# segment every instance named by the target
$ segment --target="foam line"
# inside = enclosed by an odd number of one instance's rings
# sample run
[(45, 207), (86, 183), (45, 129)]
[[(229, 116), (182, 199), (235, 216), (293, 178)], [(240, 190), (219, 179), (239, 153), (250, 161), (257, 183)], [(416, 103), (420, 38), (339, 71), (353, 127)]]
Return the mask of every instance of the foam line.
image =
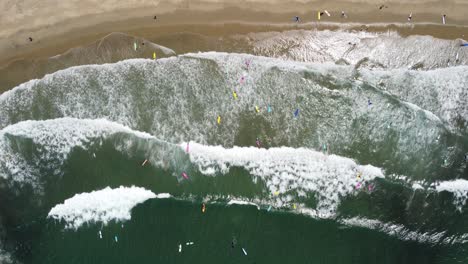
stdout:
[[(289, 192), (293, 192), (299, 196), (303, 196), (307, 193), (313, 192), (318, 200), (317, 208), (322, 213), (334, 214), (342, 198), (366, 190), (365, 185), (370, 184), (377, 177), (384, 178), (383, 170), (369, 165), (363, 166), (357, 164), (351, 159), (333, 155), (326, 155), (311, 149), (301, 148), (296, 149), (287, 147), (264, 149), (249, 147), (236, 147), (227, 149), (220, 146), (208, 146), (190, 142), (191, 150), (189, 154), (191, 160), (203, 174), (209, 175), (224, 174), (228, 173), (231, 167), (242, 167), (254, 176), (262, 178), (266, 184), (273, 197), (277, 195), (281, 206), (293, 200)], [(182, 143), (179, 147), (184, 148), (187, 143)], [(356, 188), (359, 182), (364, 188)]]

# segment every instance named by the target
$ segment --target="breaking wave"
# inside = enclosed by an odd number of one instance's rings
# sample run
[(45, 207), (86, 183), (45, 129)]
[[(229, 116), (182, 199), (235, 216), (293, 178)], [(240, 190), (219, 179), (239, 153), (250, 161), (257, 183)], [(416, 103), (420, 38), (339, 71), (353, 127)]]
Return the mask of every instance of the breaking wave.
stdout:
[[(93, 151), (99, 152), (103, 145), (110, 144), (115, 151), (127, 155), (145, 156), (149, 162), (149, 166), (155, 169), (163, 168), (167, 172), (165, 177), (176, 177), (182, 182), (181, 171), (187, 171), (190, 176), (190, 182), (184, 194), (161, 194), (157, 196), (152, 194), (150, 198), (167, 198), (172, 196), (178, 199), (191, 199), (205, 196), (196, 190), (205, 183), (201, 178), (222, 179), (221, 175), (235, 175), (234, 170), (241, 169), (247, 173), (251, 183), (259, 187), (251, 196), (238, 195), (234, 197), (228, 192), (215, 189), (210, 190), (212, 197), (206, 201), (216, 201), (217, 197), (232, 196), (225, 204), (253, 204), (264, 209), (272, 207), (276, 210), (295, 212), (318, 218), (328, 218), (339, 222), (343, 219), (366, 219), (380, 215), (370, 227), (390, 234), (393, 229), (404, 240), (409, 239), (422, 242), (435, 243), (436, 239), (428, 239), (435, 236), (441, 244), (447, 240), (464, 243), (464, 239), (457, 239), (464, 235), (448, 225), (438, 226), (426, 226), (426, 220), (436, 217), (460, 217), (466, 213), (466, 196), (464, 191), (452, 184), (442, 183), (433, 188), (424, 188), (415, 192), (410, 184), (400, 186), (390, 177), (386, 177), (384, 169), (369, 165), (359, 165), (355, 160), (306, 148), (274, 147), (268, 149), (252, 147), (241, 147), (225, 148), (221, 146), (204, 145), (194, 142), (174, 144), (163, 141), (147, 133), (139, 132), (110, 121), (67, 118), (39, 121), (27, 121), (6, 127), (1, 131), (2, 149), (2, 177), (8, 181), (32, 184), (37, 188), (47, 189), (47, 182), (42, 181), (41, 165), (52, 171), (63, 172), (65, 165), (71, 158), (73, 151), (80, 148), (91, 156)], [(122, 188), (112, 190), (108, 188), (100, 191), (80, 194), (51, 210), (49, 216), (67, 221), (67, 228), (76, 228), (87, 222), (107, 222), (113, 219), (118, 220), (128, 219), (130, 207), (125, 210), (116, 212), (117, 204), (113, 198), (106, 203), (100, 198), (105, 191), (107, 197), (121, 196), (120, 191), (130, 190), (143, 193), (141, 188)], [(400, 193), (401, 202), (410, 208), (424, 206), (434, 207), (434, 211), (420, 211), (408, 209), (401, 213), (407, 215), (413, 221), (400, 223), (385, 208), (395, 201), (386, 201), (387, 193)], [(451, 200), (454, 209), (445, 208), (435, 209), (438, 203), (447, 199)], [(449, 190), (456, 194), (452, 197), (438, 196), (434, 189), (440, 191)], [(368, 203), (371, 213), (362, 211), (355, 204)], [(13, 163), (11, 158), (23, 161), (27, 155), (29, 163)], [(421, 200), (424, 196), (431, 197), (432, 202)], [(55, 181), (60, 181), (59, 173)]]
[(77, 194), (69, 199), (65, 200), (63, 204), (58, 204), (50, 210), (48, 217), (58, 220), (63, 220), (66, 224), (66, 228), (72, 228), (77, 229), (86, 223), (102, 223), (105, 225), (111, 221), (126, 221), (131, 219), (131, 210), (138, 204), (150, 199), (158, 198), (153, 192), (137, 187), (121, 187), (115, 189), (107, 188), (89, 193)]

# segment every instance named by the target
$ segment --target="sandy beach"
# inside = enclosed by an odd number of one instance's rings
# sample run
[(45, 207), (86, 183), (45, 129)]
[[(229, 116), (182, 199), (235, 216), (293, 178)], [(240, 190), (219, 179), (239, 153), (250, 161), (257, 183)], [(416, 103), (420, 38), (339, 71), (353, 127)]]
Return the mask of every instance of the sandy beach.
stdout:
[[(292, 16), (299, 15), (303, 23), (317, 22), (317, 10), (328, 10), (332, 15), (331, 17), (323, 16), (319, 23), (333, 22), (348, 23), (391, 23), (406, 24), (409, 13), (413, 13), (412, 23), (442, 24), (441, 15), (447, 14), (447, 31), (456, 25), (466, 25), (468, 20), (465, 13), (468, 8), (468, 1), (462, 0), (441, 1), (421, 0), (408, 2), (399, 0), (387, 1), (371, 1), (367, 0), (347, 1), (267, 1), (263, 0), (230, 2), (226, 1), (152, 1), (148, 0), (132, 1), (116, 1), (110, 0), (100, 1), (90, 0), (84, 1), (22, 0), (20, 1), (1, 1), (0, 6), (0, 64), (29, 55), (38, 50), (59, 50), (89, 42), (112, 32), (138, 32), (138, 29), (149, 28), (157, 30), (161, 27), (172, 25), (185, 25), (186, 30), (193, 30), (195, 24), (249, 23), (282, 24), (291, 23)], [(347, 12), (348, 18), (343, 20), (340, 16), (341, 10)], [(431, 34), (431, 30), (423, 33)], [(157, 20), (152, 19), (157, 14)], [(32, 43), (28, 38), (33, 37)]]

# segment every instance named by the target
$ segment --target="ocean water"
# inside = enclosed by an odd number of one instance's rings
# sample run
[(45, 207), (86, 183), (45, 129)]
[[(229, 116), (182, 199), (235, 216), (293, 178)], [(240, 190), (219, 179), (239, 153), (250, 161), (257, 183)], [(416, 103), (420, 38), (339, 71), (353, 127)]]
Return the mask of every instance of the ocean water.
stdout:
[[(289, 31), (291, 32), (250, 35), (251, 54), (214, 52), (190, 53), (156, 60), (136, 59), (101, 65), (86, 65), (68, 68), (22, 84), (0, 95), (0, 262), (11, 263), (367, 263), (464, 263), (468, 261), (468, 168), (468, 79), (467, 52), (453, 41), (444, 41), (422, 36), (402, 38), (395, 34)], [(424, 57), (419, 56), (414, 42), (427, 47)], [(348, 39), (357, 45), (349, 50)]]

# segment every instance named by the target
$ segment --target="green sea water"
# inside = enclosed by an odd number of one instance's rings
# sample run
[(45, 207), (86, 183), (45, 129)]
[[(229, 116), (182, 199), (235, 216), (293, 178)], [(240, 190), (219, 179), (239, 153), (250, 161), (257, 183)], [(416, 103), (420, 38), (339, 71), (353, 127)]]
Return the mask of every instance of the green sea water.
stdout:
[[(468, 150), (464, 96), (447, 97), (450, 107), (438, 99), (420, 101), (421, 91), (441, 92), (435, 77), (452, 79), (450, 90), (463, 92), (467, 66), (432, 71), (377, 71), (333, 64), (311, 64), (239, 54), (211, 52), (157, 60), (132, 60), (100, 66), (90, 65), (68, 69), (22, 85), (0, 96), (0, 247), (21, 263), (461, 263), (468, 261), (467, 191), (464, 184), (468, 178), (466, 154)], [(172, 197), (148, 199), (133, 206), (130, 219), (115, 218), (108, 223), (93, 221), (70, 228), (71, 219), (49, 216), (52, 209), (73, 199), (108, 187), (114, 190), (120, 187), (138, 186), (155, 194), (168, 193)], [(77, 217), (106, 215), (119, 200), (109, 202), (99, 196), (103, 209), (85, 209), (92, 201), (85, 202), (65, 213)], [(417, 84), (408, 92), (406, 82)], [(206, 213), (200, 212), (203, 202), (207, 207)], [(234, 201), (256, 205), (228, 204)], [(233, 89), (239, 96), (238, 100), (232, 97)], [(386, 87), (379, 85), (384, 78)]]

